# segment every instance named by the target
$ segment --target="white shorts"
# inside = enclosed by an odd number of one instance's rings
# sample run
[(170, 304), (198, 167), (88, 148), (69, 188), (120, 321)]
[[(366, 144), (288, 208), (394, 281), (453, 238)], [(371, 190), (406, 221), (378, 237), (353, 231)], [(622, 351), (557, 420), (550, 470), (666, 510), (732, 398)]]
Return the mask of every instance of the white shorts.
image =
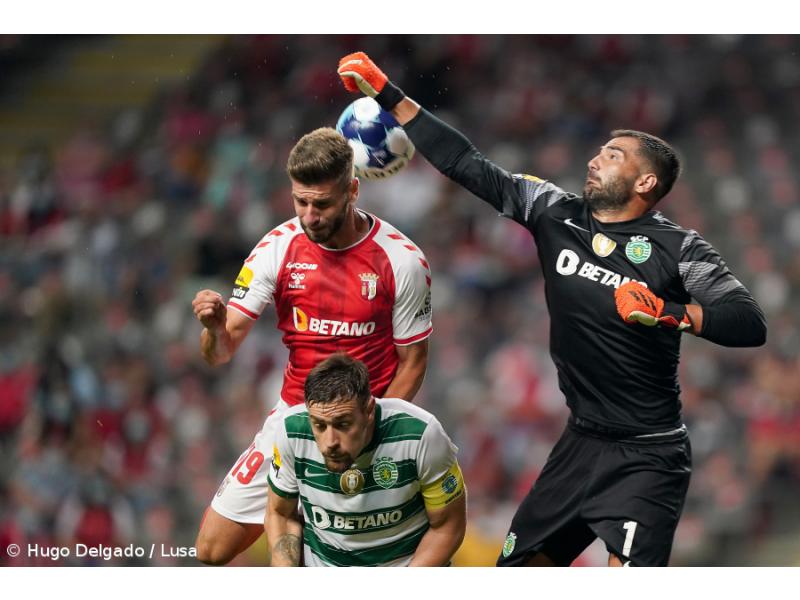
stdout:
[(290, 406), (281, 398), (266, 418), (263, 427), (256, 435), (253, 442), (240, 456), (221, 484), (211, 503), (211, 508), (222, 516), (239, 523), (254, 524), (264, 524), (268, 490), (267, 478), (273, 453), (275, 435), (278, 425), (282, 423), (282, 416)]

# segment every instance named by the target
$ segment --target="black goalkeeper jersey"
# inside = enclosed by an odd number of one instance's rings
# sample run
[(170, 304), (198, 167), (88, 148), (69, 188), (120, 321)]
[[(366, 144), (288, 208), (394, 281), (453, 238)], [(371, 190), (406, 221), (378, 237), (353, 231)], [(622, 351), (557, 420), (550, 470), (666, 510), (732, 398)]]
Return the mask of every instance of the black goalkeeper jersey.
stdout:
[[(743, 329), (763, 326), (763, 315), (745, 287), (733, 276), (718, 253), (697, 232), (679, 227), (655, 211), (628, 222), (604, 223), (596, 220), (581, 197), (568, 193), (551, 183), (529, 175), (512, 175), (483, 157), (463, 136), (425, 111), (404, 127), (417, 148), (434, 166), (531, 232), (536, 243), (544, 275), (546, 299), (551, 318), (550, 351), (558, 372), (559, 386), (574, 417), (603, 428), (635, 434), (662, 432), (681, 426), (680, 390), (677, 375), (681, 334), (675, 330), (626, 324), (616, 311), (614, 291), (628, 280), (637, 280), (665, 300), (687, 305), (693, 297), (704, 309), (704, 331), (706, 316), (713, 321), (713, 306), (733, 302), (744, 306)], [(733, 334), (729, 345), (741, 345)]]

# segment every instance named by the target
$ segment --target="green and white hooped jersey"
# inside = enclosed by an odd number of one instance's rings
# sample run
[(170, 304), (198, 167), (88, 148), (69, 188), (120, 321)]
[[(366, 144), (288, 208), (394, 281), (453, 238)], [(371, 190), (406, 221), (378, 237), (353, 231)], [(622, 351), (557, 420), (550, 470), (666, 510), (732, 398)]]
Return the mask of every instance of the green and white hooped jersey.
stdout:
[(376, 399), (376, 429), (371, 442), (357, 458), (353, 467), (343, 474), (328, 471), (314, 438), (305, 405), (291, 407), (276, 434), (273, 460), (269, 473), (269, 485), (276, 494), (288, 498), (299, 497), (305, 519), (303, 535), (305, 566), (406, 566), (429, 527), (426, 507), (439, 508), (464, 494), (463, 480), (456, 459), (457, 450), (434, 415), (400, 399)]

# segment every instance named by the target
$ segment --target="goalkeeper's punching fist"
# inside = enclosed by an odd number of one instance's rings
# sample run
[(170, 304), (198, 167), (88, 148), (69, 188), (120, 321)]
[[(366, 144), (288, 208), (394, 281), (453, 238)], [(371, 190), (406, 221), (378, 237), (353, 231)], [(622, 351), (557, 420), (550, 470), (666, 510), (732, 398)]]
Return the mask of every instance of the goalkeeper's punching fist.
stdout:
[(361, 92), (370, 97), (374, 98), (384, 110), (391, 111), (405, 96), (401, 90), (391, 82), (388, 78), (364, 52), (355, 52), (344, 57), (340, 60), (337, 72), (341, 78), (345, 89), (353, 93)]
[(418, 114), (420, 107), (416, 102), (406, 97), (402, 90), (390, 81), (385, 73), (363, 52), (354, 52), (340, 59), (337, 71), (345, 88), (352, 93), (362, 93), (375, 99), (382, 109), (391, 113), (400, 125), (405, 125)]

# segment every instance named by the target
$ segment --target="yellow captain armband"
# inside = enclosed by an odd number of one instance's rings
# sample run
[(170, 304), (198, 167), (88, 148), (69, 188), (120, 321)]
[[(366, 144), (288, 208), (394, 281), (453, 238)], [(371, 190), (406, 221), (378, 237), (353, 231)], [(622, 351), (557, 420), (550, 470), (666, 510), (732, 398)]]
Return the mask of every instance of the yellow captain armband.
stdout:
[(442, 477), (430, 484), (421, 487), (421, 491), (426, 509), (437, 509), (442, 508), (454, 500), (460, 497), (464, 492), (465, 487), (462, 472), (457, 462), (455, 462)]

